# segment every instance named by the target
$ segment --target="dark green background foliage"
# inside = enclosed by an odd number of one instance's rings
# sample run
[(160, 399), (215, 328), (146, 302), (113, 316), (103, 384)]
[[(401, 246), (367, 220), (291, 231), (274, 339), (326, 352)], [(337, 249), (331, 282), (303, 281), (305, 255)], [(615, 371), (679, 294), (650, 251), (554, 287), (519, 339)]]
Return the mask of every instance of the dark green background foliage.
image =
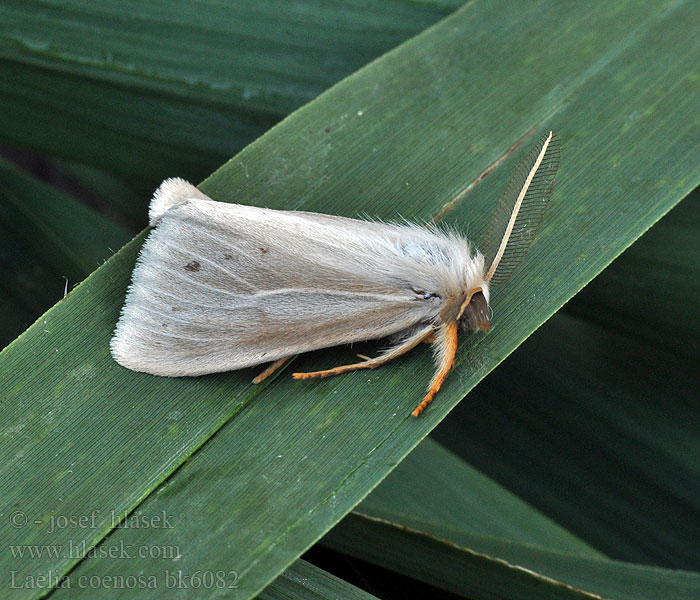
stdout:
[[(15, 598), (145, 597), (318, 598), (538, 598), (693, 599), (700, 597), (700, 410), (698, 406), (700, 347), (700, 194), (700, 15), (692, 0), (600, 2), (485, 2), (359, 0), (234, 2), (165, 0), (151, 2), (21, 1), (0, 4), (0, 137), (7, 159), (0, 163), (0, 261), (2, 273), (0, 380), (1, 596)], [(111, 360), (107, 347), (141, 243), (149, 193), (166, 175), (188, 176), (217, 200), (345, 215), (440, 221), (478, 240), (515, 164), (542, 133), (554, 128), (563, 139), (563, 158), (551, 206), (532, 250), (510, 281), (492, 291), (493, 327), (489, 333), (461, 337), (457, 365), (437, 399), (419, 420), (409, 417), (432, 374), (431, 352), (425, 347), (375, 372), (296, 383), (287, 370), (259, 387), (250, 386), (253, 369), (189, 379), (164, 379), (125, 370)], [(347, 361), (357, 349), (342, 347), (295, 358), (294, 369), (317, 369)], [(114, 520), (163, 517), (169, 526), (118, 528)], [(87, 526), (55, 526), (57, 517), (92, 517)], [(113, 557), (114, 548), (146, 549), (146, 556)], [(171, 574), (185, 575), (188, 587), (167, 588)], [(360, 351), (374, 354), (382, 343), (366, 343)]]

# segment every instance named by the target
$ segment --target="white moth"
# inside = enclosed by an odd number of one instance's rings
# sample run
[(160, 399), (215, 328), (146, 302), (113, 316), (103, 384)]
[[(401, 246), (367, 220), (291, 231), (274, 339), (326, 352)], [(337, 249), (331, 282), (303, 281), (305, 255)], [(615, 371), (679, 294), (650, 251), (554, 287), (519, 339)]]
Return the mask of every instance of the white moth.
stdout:
[(508, 277), (530, 246), (550, 198), (559, 158), (559, 140), (550, 131), (519, 165), (491, 221), (481, 253), (456, 234), (410, 224), (388, 224), (299, 211), (283, 211), (216, 202), (180, 178), (163, 181), (150, 204), (150, 225), (154, 226), (141, 251), (125, 303), (110, 346), (115, 361), (131, 370), (164, 376), (193, 376), (275, 362), (252, 381), (259, 383), (296, 354), (330, 346), (392, 336), (393, 345), (377, 357), (323, 371), (292, 374), (297, 379), (324, 377), (358, 369), (374, 369), (424, 342), (433, 343), (436, 371), (426, 396), (411, 414), (417, 417), (434, 397), (453, 365), (457, 348), (458, 323), (470, 330), (487, 330), (490, 326), (490, 287)]

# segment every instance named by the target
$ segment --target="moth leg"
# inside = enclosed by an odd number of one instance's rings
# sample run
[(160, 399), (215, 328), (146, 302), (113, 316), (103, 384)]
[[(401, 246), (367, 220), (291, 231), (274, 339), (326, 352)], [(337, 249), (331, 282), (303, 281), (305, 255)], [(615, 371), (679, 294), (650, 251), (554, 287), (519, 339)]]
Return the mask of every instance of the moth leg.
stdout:
[(442, 385), (448, 373), (454, 365), (458, 341), (458, 329), (456, 320), (440, 327), (435, 338), (435, 342), (438, 346), (436, 354), (437, 364), (438, 369), (431, 383), (428, 393), (422, 401), (414, 410), (411, 414), (415, 417), (419, 416), (427, 406), (432, 401)]
[(259, 384), (270, 376), (274, 373), (288, 361), (293, 356), (288, 356), (280, 359), (272, 363), (252, 380), (252, 384)]
[(343, 373), (361, 369), (374, 369), (398, 357), (414, 348), (435, 331), (431, 325), (419, 331), (396, 346), (379, 356), (372, 359), (368, 359), (358, 363), (340, 366), (331, 369), (315, 372), (293, 373), (293, 378), (298, 379), (325, 378)]

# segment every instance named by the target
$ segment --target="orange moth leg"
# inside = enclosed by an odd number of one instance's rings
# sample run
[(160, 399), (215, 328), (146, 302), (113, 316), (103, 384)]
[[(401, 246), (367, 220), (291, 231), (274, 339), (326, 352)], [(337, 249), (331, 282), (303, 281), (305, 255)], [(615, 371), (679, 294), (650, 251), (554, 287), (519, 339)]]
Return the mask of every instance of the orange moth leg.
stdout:
[(292, 356), (287, 356), (289, 357), (284, 357), (272, 363), (252, 380), (252, 384), (258, 384), (260, 383), (269, 377), (287, 362)]
[(435, 342), (438, 346), (437, 355), (438, 369), (431, 383), (430, 389), (425, 397), (412, 413), (414, 417), (419, 416), (435, 396), (440, 389), (448, 373), (454, 365), (458, 341), (458, 329), (456, 320), (441, 326), (437, 333)]
[(365, 369), (373, 369), (388, 361), (381, 361), (376, 358), (357, 363), (339, 366), (337, 367), (325, 370), (313, 372), (298, 372), (292, 374), (293, 378), (299, 380), (303, 379), (324, 378), (356, 370)]
[(422, 342), (433, 333), (433, 326), (428, 326), (414, 334), (396, 346), (376, 358), (364, 360), (363, 362), (340, 366), (326, 370), (313, 372), (293, 373), (294, 379), (300, 379), (323, 378), (361, 369), (374, 369), (400, 356), (415, 347)]

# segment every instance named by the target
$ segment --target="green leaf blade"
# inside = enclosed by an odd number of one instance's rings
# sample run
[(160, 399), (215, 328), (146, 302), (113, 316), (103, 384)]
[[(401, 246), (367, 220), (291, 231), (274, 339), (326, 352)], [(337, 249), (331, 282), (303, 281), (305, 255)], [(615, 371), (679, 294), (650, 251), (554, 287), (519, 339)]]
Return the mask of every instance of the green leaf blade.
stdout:
[(160, 0), (147, 5), (138, 2), (27, 1), (5, 3), (0, 9), (0, 135), (8, 142), (69, 160), (82, 162), (155, 185), (159, 179), (176, 174), (199, 179), (291, 112), (355, 70), (450, 13), (462, 3), (455, 1), (419, 4), (381, 0), (327, 3), (314, 0), (287, 2), (276, 0), (220, 2), (207, 0), (195, 4), (181, 0)]

